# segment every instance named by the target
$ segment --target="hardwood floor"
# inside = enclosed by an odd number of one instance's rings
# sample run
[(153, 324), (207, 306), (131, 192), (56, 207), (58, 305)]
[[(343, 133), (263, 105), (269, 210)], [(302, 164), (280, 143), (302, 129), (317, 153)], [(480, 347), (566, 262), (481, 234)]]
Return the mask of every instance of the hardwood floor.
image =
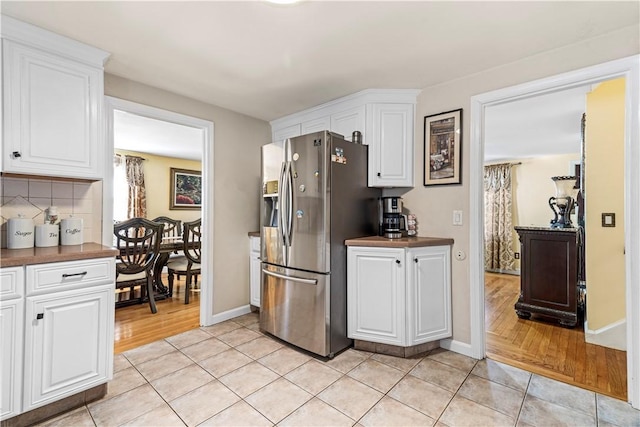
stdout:
[[(115, 355), (119, 353), (183, 332), (199, 327), (200, 303), (200, 292), (196, 291), (191, 293), (189, 304), (184, 304), (184, 291), (185, 287), (183, 279), (174, 283), (174, 294), (172, 298), (156, 302), (158, 310), (156, 314), (152, 314), (147, 303), (115, 309)], [(168, 283), (165, 278), (164, 283)]]
[(518, 319), (513, 307), (519, 295), (520, 285), (520, 276), (485, 273), (485, 306), (486, 352), (488, 358), (517, 367), (554, 379), (627, 401), (626, 352), (586, 343), (584, 339), (584, 331), (581, 323), (574, 329), (563, 328), (554, 323), (535, 319), (531, 320)]

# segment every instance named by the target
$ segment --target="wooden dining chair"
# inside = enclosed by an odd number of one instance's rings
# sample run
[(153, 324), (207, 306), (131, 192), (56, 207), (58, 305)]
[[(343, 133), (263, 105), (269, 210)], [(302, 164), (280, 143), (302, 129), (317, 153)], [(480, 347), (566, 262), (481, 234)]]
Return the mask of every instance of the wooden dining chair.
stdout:
[[(129, 289), (129, 300), (116, 302), (116, 308), (136, 303), (143, 303), (147, 295), (151, 311), (154, 315), (157, 311), (154, 296), (152, 270), (159, 253), (160, 245), (164, 224), (153, 222), (143, 218), (133, 218), (114, 225), (114, 243), (119, 252), (116, 264), (116, 290)], [(139, 298), (134, 298), (135, 287), (139, 287)]]
[(168, 271), (169, 293), (172, 294), (173, 290), (174, 275), (185, 275), (185, 304), (189, 304), (190, 290), (194, 278), (201, 273), (201, 242), (202, 236), (201, 223), (201, 219), (190, 222), (183, 223), (183, 251), (186, 258), (182, 260), (178, 259), (170, 259), (167, 264)]
[(178, 239), (182, 237), (182, 221), (173, 219), (165, 216), (160, 216), (152, 220), (153, 222), (162, 223), (164, 226), (162, 236), (165, 239)]

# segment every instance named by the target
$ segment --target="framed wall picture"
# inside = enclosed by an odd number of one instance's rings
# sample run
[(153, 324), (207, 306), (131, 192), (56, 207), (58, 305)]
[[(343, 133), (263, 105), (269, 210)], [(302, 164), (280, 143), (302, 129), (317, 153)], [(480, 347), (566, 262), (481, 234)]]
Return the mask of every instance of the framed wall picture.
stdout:
[(172, 168), (170, 168), (170, 210), (199, 210), (202, 206), (202, 182), (201, 171)]
[(462, 126), (462, 108), (451, 111), (424, 117), (424, 186), (454, 184), (461, 184), (461, 169), (462, 165), (461, 158)]

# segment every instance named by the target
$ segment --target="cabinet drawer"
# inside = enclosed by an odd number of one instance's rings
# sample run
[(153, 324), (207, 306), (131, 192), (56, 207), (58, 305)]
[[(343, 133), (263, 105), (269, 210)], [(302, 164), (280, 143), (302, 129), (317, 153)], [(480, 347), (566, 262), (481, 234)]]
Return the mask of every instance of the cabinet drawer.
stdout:
[(24, 293), (24, 267), (20, 266), (21, 267), (12, 267), (0, 269), (0, 300), (4, 300), (23, 297)]
[(112, 283), (115, 282), (115, 258), (101, 258), (94, 259), (27, 266), (26, 271), (27, 295), (39, 294), (43, 293), (73, 289)]
[(261, 249), (260, 244), (260, 238), (258, 237), (250, 237), (250, 250), (256, 252), (254, 251), (260, 252)]

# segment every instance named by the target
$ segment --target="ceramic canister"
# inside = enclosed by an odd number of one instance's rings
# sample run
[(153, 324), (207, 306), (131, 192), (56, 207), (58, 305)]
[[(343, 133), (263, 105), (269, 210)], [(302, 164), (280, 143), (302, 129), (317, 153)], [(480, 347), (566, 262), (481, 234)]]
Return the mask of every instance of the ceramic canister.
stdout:
[(59, 243), (59, 226), (56, 224), (42, 224), (35, 227), (36, 232), (35, 237), (35, 243), (36, 247), (48, 247), (57, 246)]
[(33, 219), (24, 217), (24, 215), (18, 215), (18, 218), (11, 218), (8, 220), (7, 231), (7, 245), (8, 249), (14, 249), (29, 248), (34, 246), (34, 223)]
[(61, 245), (79, 245), (83, 243), (83, 220), (80, 218), (75, 218), (71, 216), (71, 217), (60, 220), (60, 227)]

